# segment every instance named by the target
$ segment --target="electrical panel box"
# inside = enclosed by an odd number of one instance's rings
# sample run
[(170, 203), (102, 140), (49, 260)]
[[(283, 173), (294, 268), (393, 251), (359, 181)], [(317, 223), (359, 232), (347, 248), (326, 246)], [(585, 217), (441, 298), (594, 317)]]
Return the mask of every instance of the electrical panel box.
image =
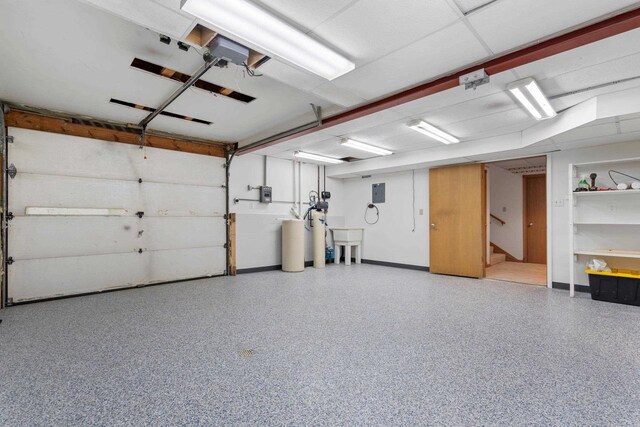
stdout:
[(372, 202), (373, 204), (380, 203), (385, 203), (385, 183), (374, 183), (376, 184), (372, 184)]
[(260, 203), (272, 203), (272, 187), (266, 186), (260, 186)]

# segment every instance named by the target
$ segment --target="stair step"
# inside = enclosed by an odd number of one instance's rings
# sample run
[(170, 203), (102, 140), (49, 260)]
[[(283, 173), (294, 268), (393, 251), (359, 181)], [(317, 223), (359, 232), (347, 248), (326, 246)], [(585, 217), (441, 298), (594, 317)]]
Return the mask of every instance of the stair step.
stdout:
[(491, 257), (490, 265), (495, 265), (506, 261), (506, 254), (493, 253), (492, 252)]
[(492, 245), (490, 247), (490, 253), (491, 255), (494, 254), (495, 247)]

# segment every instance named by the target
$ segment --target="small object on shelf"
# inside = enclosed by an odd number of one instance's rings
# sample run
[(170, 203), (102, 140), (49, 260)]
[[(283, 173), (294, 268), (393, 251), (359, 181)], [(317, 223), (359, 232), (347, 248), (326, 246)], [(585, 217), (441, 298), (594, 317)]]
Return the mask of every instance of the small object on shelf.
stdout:
[(595, 181), (597, 177), (597, 174), (595, 173), (591, 173), (590, 176), (591, 181), (591, 185), (589, 187), (589, 191), (597, 191), (598, 189), (598, 187), (596, 185)]
[(640, 190), (640, 182), (636, 181), (634, 181), (633, 183), (632, 181), (631, 188), (634, 190)]
[[(611, 169), (608, 173), (612, 181), (616, 184), (617, 188), (621, 190), (625, 190), (629, 188), (633, 188), (633, 187), (633, 183), (630, 184), (626, 183), (619, 183), (615, 181), (612, 175), (612, 173), (618, 174), (632, 179), (636, 181), (640, 181), (640, 178), (635, 177), (631, 175), (615, 170)], [(639, 184), (638, 188), (634, 188), (635, 189), (640, 189), (640, 185)], [(626, 187), (622, 188), (623, 184)]]
[(588, 262), (587, 265), (588, 269), (593, 271), (600, 272), (609, 272), (613, 271), (611, 269), (604, 260), (595, 258)]

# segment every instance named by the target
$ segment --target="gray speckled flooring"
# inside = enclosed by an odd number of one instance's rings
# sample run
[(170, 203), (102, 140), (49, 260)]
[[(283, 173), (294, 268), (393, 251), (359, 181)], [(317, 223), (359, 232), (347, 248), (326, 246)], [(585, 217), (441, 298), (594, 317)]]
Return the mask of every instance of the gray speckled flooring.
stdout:
[[(583, 295), (570, 300), (567, 292), (507, 283), (438, 276), (422, 272), (367, 265), (338, 266), (296, 274), (269, 272), (152, 287), (14, 307), (1, 312), (0, 339), (0, 426), (48, 425), (461, 425), (613, 425), (640, 425), (640, 308), (596, 302)], [(254, 350), (254, 355), (241, 354), (242, 350)]]

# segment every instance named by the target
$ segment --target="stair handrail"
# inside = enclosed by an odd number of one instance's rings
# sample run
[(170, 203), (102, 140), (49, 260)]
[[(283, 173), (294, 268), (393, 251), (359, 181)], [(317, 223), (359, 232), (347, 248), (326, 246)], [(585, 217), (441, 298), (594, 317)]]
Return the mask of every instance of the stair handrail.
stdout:
[(503, 220), (493, 214), (490, 214), (490, 217), (496, 220), (502, 224), (500, 225), (505, 225), (506, 223), (507, 222)]

